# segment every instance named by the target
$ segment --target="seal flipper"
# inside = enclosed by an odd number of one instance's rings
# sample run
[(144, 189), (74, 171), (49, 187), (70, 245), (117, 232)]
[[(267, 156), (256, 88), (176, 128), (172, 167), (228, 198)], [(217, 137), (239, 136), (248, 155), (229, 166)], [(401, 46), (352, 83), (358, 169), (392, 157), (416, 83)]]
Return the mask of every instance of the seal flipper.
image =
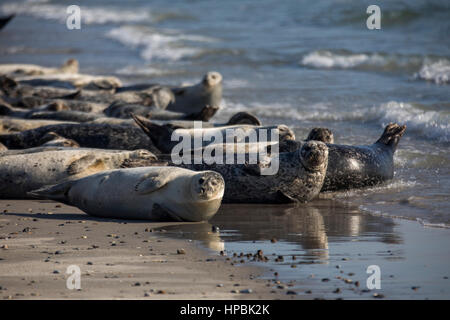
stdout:
[(397, 147), (398, 143), (403, 135), (406, 129), (406, 125), (401, 126), (396, 123), (389, 123), (385, 128), (385, 129), (381, 137), (377, 140), (376, 144), (383, 144), (390, 147), (395, 151)]
[(27, 195), (36, 198), (53, 200), (61, 202), (65, 204), (71, 205), (68, 198), (68, 194), (73, 184), (73, 181), (66, 181), (59, 184), (42, 187), (42, 188), (28, 192), (27, 191)]
[(150, 173), (144, 176), (135, 186), (135, 191), (140, 194), (146, 194), (151, 193), (160, 189), (166, 185), (170, 180), (172, 175), (171, 175), (170, 171), (164, 171), (162, 172), (156, 172)]
[(76, 160), (71, 163), (68, 167), (66, 171), (68, 175), (75, 175), (88, 170), (96, 172), (102, 170), (100, 169), (105, 169), (104, 163), (101, 159), (97, 159), (94, 155), (90, 154), (92, 155), (87, 155)]
[[(171, 136), (173, 131), (170, 127), (158, 125), (145, 118), (141, 116), (130, 113), (131, 116), (136, 123), (150, 138), (157, 148), (163, 151), (167, 151), (168, 145), (161, 145), (160, 141), (171, 141)], [(169, 153), (170, 151), (172, 149), (169, 149)]]

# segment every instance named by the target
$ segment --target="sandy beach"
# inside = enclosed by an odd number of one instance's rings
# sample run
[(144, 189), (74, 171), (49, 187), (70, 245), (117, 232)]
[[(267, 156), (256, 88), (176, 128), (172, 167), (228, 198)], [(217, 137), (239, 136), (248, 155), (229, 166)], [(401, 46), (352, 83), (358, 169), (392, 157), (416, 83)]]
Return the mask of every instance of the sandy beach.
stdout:
[[(77, 209), (54, 202), (1, 200), (0, 205), (0, 295), (2, 299), (200, 299), (285, 299), (295, 297), (286, 295), (286, 290), (274, 290), (266, 285), (267, 281), (256, 278), (262, 274), (262, 269), (257, 267), (236, 267), (217, 253), (211, 256), (204, 250), (197, 247), (190, 241), (163, 237), (155, 229), (178, 225), (180, 223), (151, 223), (146, 221), (112, 220), (99, 219), (88, 216)], [(68, 290), (65, 282), (69, 276), (66, 272), (68, 265), (78, 265), (81, 270), (81, 290)]]

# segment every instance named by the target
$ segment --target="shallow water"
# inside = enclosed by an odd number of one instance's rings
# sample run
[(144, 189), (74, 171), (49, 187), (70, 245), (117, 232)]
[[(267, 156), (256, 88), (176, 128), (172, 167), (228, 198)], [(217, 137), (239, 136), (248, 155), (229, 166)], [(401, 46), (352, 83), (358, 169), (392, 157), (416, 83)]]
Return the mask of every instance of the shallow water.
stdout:
[(370, 212), (422, 220), (429, 224), (450, 224), (449, 198), (450, 182), (450, 91), (448, 85), (450, 71), (450, 4), (440, 1), (381, 1), (382, 23), (380, 31), (369, 31), (365, 25), (367, 1), (322, 1), (315, 3), (307, 1), (225, 1), (126, 1), (79, 1), (82, 11), (82, 29), (69, 31), (65, 25), (65, 1), (4, 1), (0, 6), (1, 12), (20, 14), (0, 33), (0, 62), (18, 62), (56, 65), (71, 57), (79, 58), (82, 72), (116, 74), (127, 82), (196, 83), (207, 70), (217, 70), (224, 75), (224, 103), (216, 121), (225, 120), (237, 110), (251, 110), (267, 124), (285, 123), (294, 129), (298, 138), (304, 138), (312, 127), (323, 126), (333, 130), (337, 144), (369, 144), (375, 142), (388, 122), (397, 122), (408, 125), (395, 156), (396, 169), (394, 181), (374, 189), (336, 194), (331, 196), (357, 205)]
[[(266, 274), (269, 280), (277, 270), (280, 280), (295, 281), (293, 288), (301, 293), (313, 288), (312, 297), (347, 298), (369, 297), (374, 292), (364, 292), (367, 265), (379, 264), (382, 271), (382, 291), (390, 298), (448, 298), (449, 255), (448, 246), (448, 229), (427, 227), (448, 227), (450, 223), (450, 124), (450, 4), (442, 1), (379, 1), (382, 13), (382, 31), (369, 31), (366, 27), (366, 9), (371, 1), (276, 1), (272, 0), (188, 1), (139, 0), (125, 1), (88, 0), (78, 2), (82, 10), (82, 29), (69, 31), (65, 24), (66, 1), (5, 1), (0, 2), (1, 13), (20, 13), (0, 34), (0, 63), (17, 62), (55, 66), (70, 57), (79, 59), (82, 72), (117, 75), (126, 83), (143, 82), (173, 84), (198, 82), (206, 71), (220, 71), (224, 77), (224, 98), (222, 109), (215, 119), (219, 122), (227, 120), (234, 112), (245, 110), (253, 112), (267, 124), (285, 124), (293, 128), (299, 140), (304, 138), (312, 127), (328, 127), (333, 131), (337, 144), (370, 144), (377, 140), (387, 123), (394, 121), (408, 126), (395, 155), (395, 178), (383, 185), (363, 190), (322, 194), (320, 198), (300, 208), (273, 206), (223, 206), (217, 216), (209, 223), (178, 227), (168, 231), (169, 235), (191, 237), (216, 250), (226, 250), (229, 254), (262, 250), (272, 261), (262, 264), (275, 270)], [(222, 228), (220, 234), (209, 233), (212, 223)], [(273, 262), (272, 253), (284, 256), (284, 263)], [(348, 285), (334, 276), (351, 278), (354, 282)], [(279, 239), (276, 243), (269, 242), (272, 237)], [(331, 293), (339, 287), (343, 293)], [(421, 286), (416, 292), (412, 286)]]

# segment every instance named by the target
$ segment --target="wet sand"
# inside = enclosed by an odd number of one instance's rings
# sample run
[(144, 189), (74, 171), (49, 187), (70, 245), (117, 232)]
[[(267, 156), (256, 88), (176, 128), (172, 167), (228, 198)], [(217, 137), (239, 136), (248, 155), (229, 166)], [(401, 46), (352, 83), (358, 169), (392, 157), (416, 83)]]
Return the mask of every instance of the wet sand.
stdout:
[[(0, 298), (5, 299), (216, 299), (272, 299), (276, 298), (293, 299), (282, 290), (274, 291), (266, 285), (267, 281), (256, 278), (262, 275), (262, 269), (255, 266), (239, 267), (234, 266), (216, 251), (212, 256), (186, 239), (172, 239), (160, 236), (162, 232), (154, 229), (179, 225), (181, 223), (152, 223), (145, 221), (113, 220), (92, 218), (75, 208), (49, 201), (34, 201), (0, 200)], [(78, 265), (81, 271), (81, 290), (68, 290), (65, 284), (69, 276), (66, 272), (68, 265)], [(240, 293), (250, 288), (251, 293)], [(220, 240), (216, 247), (220, 249)]]
[[(202, 223), (160, 223), (143, 221), (113, 220), (90, 217), (75, 208), (49, 201), (34, 201), (0, 200), (0, 298), (9, 299), (323, 299), (450, 299), (450, 230), (442, 228), (427, 228), (417, 222), (365, 214), (352, 205), (328, 199), (322, 194), (319, 199), (299, 206), (275, 205), (222, 205), (218, 213), (211, 221)], [(81, 291), (66, 289), (66, 270), (69, 265), (78, 265), (81, 270)], [(366, 285), (367, 269), (371, 265), (378, 265), (381, 270), (381, 289), (369, 290)], [(259, 249), (263, 259), (254, 259)], [(212, 232), (212, 226), (218, 227), (220, 232)], [(186, 254), (177, 254), (178, 249), (183, 249)]]

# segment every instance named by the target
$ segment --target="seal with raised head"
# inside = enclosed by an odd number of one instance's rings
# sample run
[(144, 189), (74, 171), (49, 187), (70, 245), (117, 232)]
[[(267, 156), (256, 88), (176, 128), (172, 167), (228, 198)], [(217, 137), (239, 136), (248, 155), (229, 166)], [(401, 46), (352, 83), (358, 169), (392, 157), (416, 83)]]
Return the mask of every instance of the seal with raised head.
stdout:
[[(223, 177), (225, 181), (225, 192), (223, 200), (224, 203), (276, 203), (305, 202), (309, 201), (318, 195), (322, 187), (327, 167), (328, 159), (328, 148), (324, 143), (317, 141), (308, 141), (300, 149), (289, 153), (281, 153), (268, 158), (268, 161), (260, 161), (256, 164), (183, 164), (175, 165), (194, 170), (211, 170), (220, 173)], [(278, 166), (278, 170), (273, 174), (264, 175), (262, 170), (272, 166)]]
[(372, 186), (384, 182), (393, 178), (394, 172), (394, 162), (393, 157), (398, 144), (406, 129), (406, 125), (401, 126), (395, 123), (391, 123), (386, 126), (382, 135), (374, 144), (365, 146), (356, 146), (328, 144), (329, 152), (329, 163), (322, 191), (332, 191)]
[(192, 86), (189, 86), (174, 88), (172, 90), (175, 96), (175, 101), (168, 105), (167, 109), (180, 112), (189, 113), (200, 111), (205, 105), (220, 107), (222, 96), (222, 75), (217, 72), (208, 72), (203, 78), (201, 82)]
[(16, 133), (6, 134), (0, 135), (0, 142), (10, 149), (19, 149), (30, 148), (38, 146), (42, 138), (49, 132), (53, 132), (67, 139), (71, 139), (75, 141), (82, 147), (91, 148), (128, 150), (147, 149), (157, 154), (160, 152), (153, 144), (150, 138), (139, 128), (132, 126), (125, 126), (96, 123), (86, 123), (74, 124), (64, 124), (50, 125)]
[(77, 207), (90, 215), (101, 217), (131, 219), (161, 220), (194, 221), (204, 221), (210, 219), (219, 209), (224, 191), (224, 181), (220, 174), (210, 171), (196, 172), (180, 168), (168, 167), (143, 167), (139, 168), (123, 169), (106, 171), (76, 180), (69, 181), (53, 186), (45, 187), (30, 193), (31, 196), (59, 201)]
[(49, 148), (41, 148), (42, 151), (34, 150), (22, 153), (18, 153), (13, 150), (4, 152), (0, 154), (0, 198), (28, 198), (27, 192), (40, 188), (47, 185), (59, 183), (62, 180), (70, 177), (77, 178), (85, 176), (101, 171), (120, 168), (131, 159), (138, 161), (146, 160), (148, 166), (157, 160), (156, 156), (147, 150), (125, 151), (93, 149), (54, 148), (53, 150)]

